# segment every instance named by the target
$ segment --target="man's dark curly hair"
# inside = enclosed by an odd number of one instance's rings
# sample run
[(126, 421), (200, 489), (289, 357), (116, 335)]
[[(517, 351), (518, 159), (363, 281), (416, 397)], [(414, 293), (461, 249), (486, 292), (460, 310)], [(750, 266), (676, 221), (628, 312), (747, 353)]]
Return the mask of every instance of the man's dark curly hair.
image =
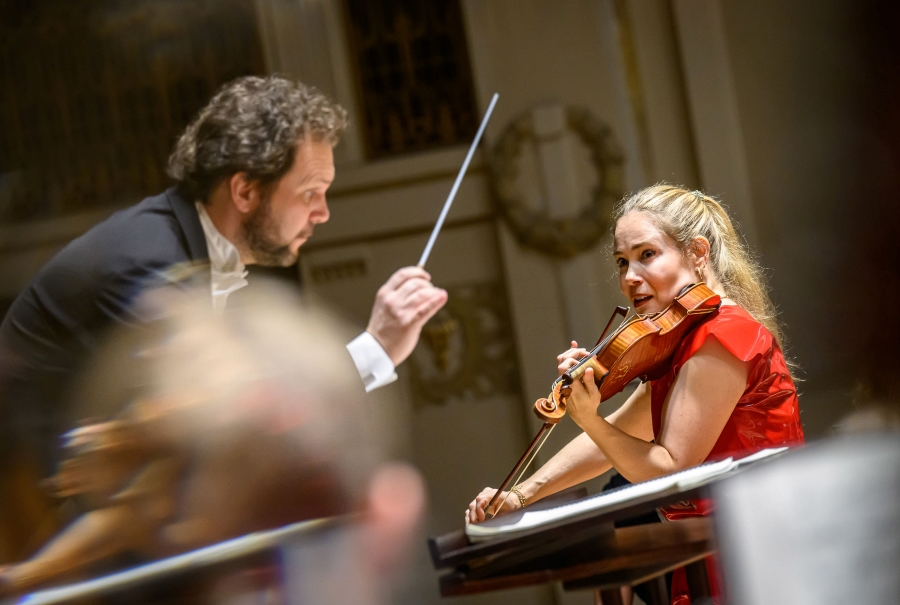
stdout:
[(169, 159), (167, 173), (176, 183), (181, 193), (191, 199), (206, 200), (211, 191), (221, 180), (239, 172), (244, 172), (264, 186), (277, 180), (289, 170), (293, 163), (298, 144), (308, 136), (335, 144), (347, 124), (347, 112), (315, 88), (277, 76), (262, 77), (246, 76), (225, 84), (199, 113), (182, 135)]

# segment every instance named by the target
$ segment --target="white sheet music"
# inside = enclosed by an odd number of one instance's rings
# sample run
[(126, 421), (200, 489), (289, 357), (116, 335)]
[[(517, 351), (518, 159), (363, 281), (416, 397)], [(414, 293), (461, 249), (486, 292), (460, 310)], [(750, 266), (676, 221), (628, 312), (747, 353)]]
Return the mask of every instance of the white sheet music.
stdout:
[(473, 543), (511, 535), (588, 512), (598, 512), (621, 503), (651, 495), (661, 495), (667, 492), (683, 491), (704, 484), (737, 468), (780, 453), (789, 448), (784, 447), (763, 450), (736, 461), (730, 458), (717, 462), (708, 463), (658, 478), (608, 491), (574, 502), (543, 510), (531, 510), (527, 507), (519, 511), (492, 519), (479, 524), (469, 524), (466, 528), (466, 534)]

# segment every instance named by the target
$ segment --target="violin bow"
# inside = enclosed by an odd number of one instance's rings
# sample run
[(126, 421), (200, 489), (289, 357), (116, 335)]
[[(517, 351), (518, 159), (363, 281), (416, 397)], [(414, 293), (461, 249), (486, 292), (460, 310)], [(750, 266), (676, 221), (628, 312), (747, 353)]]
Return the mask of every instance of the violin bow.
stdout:
[[(517, 485), (547, 440), (557, 423), (545, 422), (522, 456), (484, 509), (486, 514), (495, 517), (499, 514), (506, 502), (505, 498), (501, 501), (495, 510), (491, 512), (492, 508), (509, 485)], [(609, 331), (616, 316), (620, 314), (623, 318), (627, 318), (629, 309), (621, 306), (617, 306), (600, 336), (595, 346), (583, 360), (568, 370), (569, 374), (592, 358), (601, 346)], [(557, 382), (563, 378), (559, 377)]]
[(459, 187), (464, 177), (470, 162), (479, 143), (494, 108), (499, 97), (498, 93), (494, 93), (473, 141), (466, 156), (443, 208), (420, 259), (417, 266), (424, 268), (435, 242), (453, 202)]

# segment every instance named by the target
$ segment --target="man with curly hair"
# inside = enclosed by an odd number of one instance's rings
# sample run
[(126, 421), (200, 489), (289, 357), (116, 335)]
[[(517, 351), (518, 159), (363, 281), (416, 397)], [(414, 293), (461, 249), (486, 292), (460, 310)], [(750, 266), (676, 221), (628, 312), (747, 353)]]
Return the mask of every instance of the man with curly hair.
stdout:
[[(7, 433), (0, 440), (8, 446), (16, 435), (27, 435), (26, 445), (38, 448), (46, 473), (55, 457), (55, 441), (65, 427), (64, 402), (73, 377), (90, 356), (102, 336), (113, 324), (142, 324), (146, 313), (133, 304), (142, 290), (189, 273), (196, 279), (208, 280), (214, 310), (222, 311), (229, 295), (247, 284), (245, 265), (289, 266), (296, 262), (300, 246), (330, 217), (325, 195), (335, 176), (332, 149), (347, 123), (346, 111), (312, 87), (273, 76), (240, 78), (225, 85), (187, 127), (170, 158), (168, 171), (176, 186), (117, 213), (65, 247), (41, 271), (10, 308), (0, 328), (0, 424)], [(366, 331), (347, 346), (368, 391), (395, 380), (395, 367), (408, 357), (417, 342), (423, 324), (446, 303), (447, 292), (432, 285), (425, 270), (411, 266), (397, 271), (378, 292)]]

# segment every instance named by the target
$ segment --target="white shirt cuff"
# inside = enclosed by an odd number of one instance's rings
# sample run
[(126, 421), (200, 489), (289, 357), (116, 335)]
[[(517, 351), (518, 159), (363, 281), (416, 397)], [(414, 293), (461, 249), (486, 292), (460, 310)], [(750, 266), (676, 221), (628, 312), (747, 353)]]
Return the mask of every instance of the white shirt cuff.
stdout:
[(364, 332), (348, 344), (347, 348), (354, 361), (367, 392), (374, 390), (395, 381), (397, 377), (394, 364), (388, 355), (374, 337), (369, 332)]

